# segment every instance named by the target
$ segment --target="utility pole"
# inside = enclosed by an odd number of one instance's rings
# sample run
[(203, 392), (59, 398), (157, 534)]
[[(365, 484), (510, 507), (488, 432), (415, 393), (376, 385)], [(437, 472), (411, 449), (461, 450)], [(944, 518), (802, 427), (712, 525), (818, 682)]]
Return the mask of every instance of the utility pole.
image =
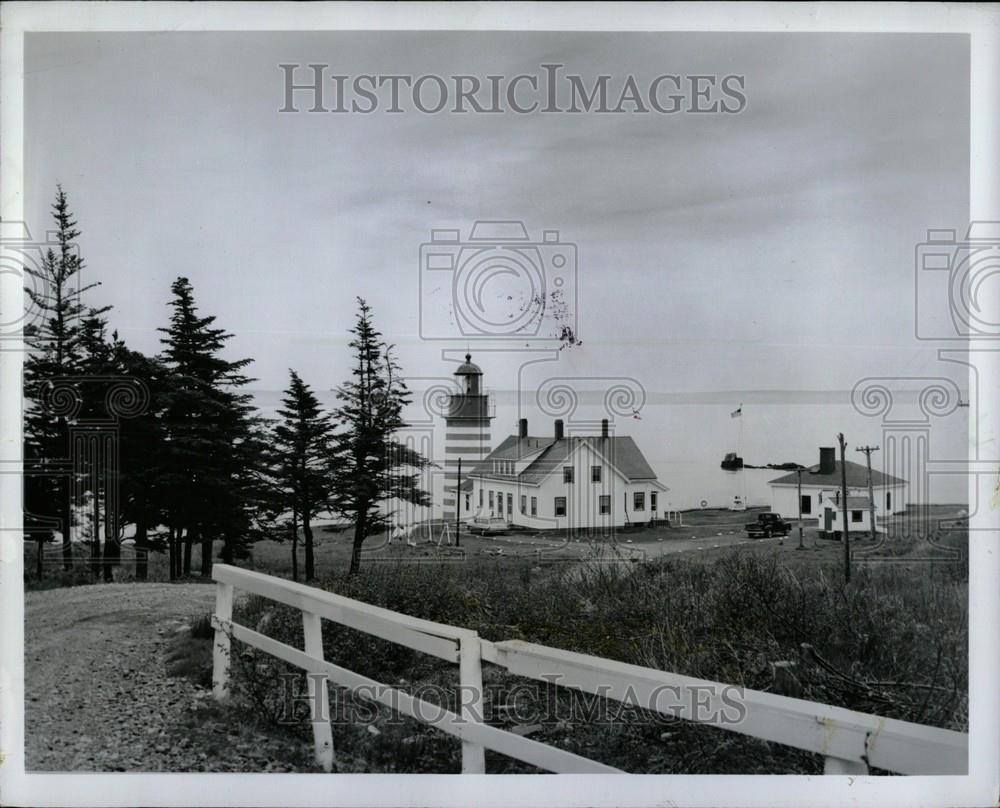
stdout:
[(842, 533), (844, 546), (845, 578), (845, 583), (849, 583), (851, 574), (850, 557), (850, 546), (848, 513), (845, 451), (846, 443), (843, 433), (838, 433), (838, 440), (840, 448), (841, 466), (842, 509), (843, 529)]
[(798, 522), (799, 544), (797, 549), (801, 550), (804, 549), (803, 539), (802, 510), (801, 477), (803, 469), (800, 466), (797, 470), (798, 500)]
[(856, 448), (856, 451), (864, 452), (866, 456), (867, 466), (867, 480), (870, 505), (870, 535), (874, 541), (876, 537), (876, 522), (871, 463), (871, 453), (875, 451), (879, 451), (879, 446), (866, 446)]
[(462, 458), (459, 456), (457, 468), (456, 503), (456, 516), (455, 539), (455, 544), (456, 548), (460, 546), (460, 527), (462, 500), (462, 493), (461, 489), (462, 477)]

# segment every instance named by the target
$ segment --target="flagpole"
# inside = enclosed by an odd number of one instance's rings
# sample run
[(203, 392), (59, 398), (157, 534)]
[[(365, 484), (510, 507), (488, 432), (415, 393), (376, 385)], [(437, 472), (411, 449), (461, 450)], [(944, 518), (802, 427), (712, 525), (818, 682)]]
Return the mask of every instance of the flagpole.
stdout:
[(743, 453), (742, 449), (743, 441), (743, 424), (742, 401), (739, 405), (740, 436), (739, 440), (740, 474), (743, 485), (743, 506), (745, 510), (748, 506), (747, 497), (747, 490), (745, 472), (745, 462), (743, 458)]

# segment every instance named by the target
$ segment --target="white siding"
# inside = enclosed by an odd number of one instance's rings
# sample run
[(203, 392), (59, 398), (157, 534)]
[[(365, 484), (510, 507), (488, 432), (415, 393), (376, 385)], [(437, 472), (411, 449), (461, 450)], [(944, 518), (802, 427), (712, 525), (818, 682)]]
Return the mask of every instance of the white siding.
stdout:
[[(827, 530), (833, 532), (843, 532), (843, 511), (841, 506), (831, 507), (827, 503), (817, 518), (817, 526), (820, 531)], [(848, 511), (848, 522), (850, 531), (859, 533), (870, 532), (870, 513), (867, 507), (862, 509), (852, 508)], [(859, 509), (861, 518), (859, 522), (853, 521), (854, 516)], [(830, 512), (830, 525), (827, 529), (826, 512)]]
[[(504, 499), (502, 517), (519, 525), (535, 529), (606, 529), (623, 526), (628, 522), (647, 522), (652, 518), (651, 501), (653, 493), (658, 496), (656, 515), (661, 517), (666, 509), (663, 487), (653, 481), (629, 483), (586, 444), (580, 444), (569, 459), (538, 485), (521, 484), (515, 479), (474, 479), (471, 516), (478, 514), (484, 516), (500, 516), (496, 500), (500, 494)], [(556, 517), (555, 501), (558, 496), (566, 498), (566, 515)], [(602, 495), (610, 498), (611, 514), (599, 514)], [(574, 483), (564, 483), (563, 465), (573, 467)], [(636, 492), (643, 492), (644, 509), (635, 511), (634, 496)], [(591, 470), (594, 465), (601, 468), (601, 482), (592, 482)], [(537, 516), (531, 516), (531, 497), (537, 499)], [(507, 511), (507, 494), (512, 497), (513, 515)], [(494, 492), (494, 505), (491, 513), (489, 502), (489, 491)], [(525, 496), (525, 510), (521, 513), (521, 496)], [(480, 511), (480, 490), (483, 504)]]
[[(877, 519), (885, 518), (888, 513), (898, 513), (905, 510), (903, 485), (889, 487), (877, 486), (873, 489)], [(787, 518), (797, 519), (799, 504), (797, 486), (771, 485), (772, 498), (771, 511)], [(802, 485), (802, 497), (809, 497), (812, 512), (803, 511), (803, 518), (817, 519), (821, 517), (823, 506), (822, 502), (832, 496), (836, 496), (836, 489), (814, 487)], [(858, 496), (867, 498), (869, 490), (865, 487), (848, 487), (848, 493), (850, 497)], [(891, 494), (891, 511), (886, 510), (886, 493)]]

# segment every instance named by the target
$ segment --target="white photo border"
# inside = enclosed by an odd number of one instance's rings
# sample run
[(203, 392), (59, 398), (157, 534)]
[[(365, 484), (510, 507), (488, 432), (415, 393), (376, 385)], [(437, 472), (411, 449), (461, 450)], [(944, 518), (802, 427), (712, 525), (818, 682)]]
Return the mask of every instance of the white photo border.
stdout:
[[(969, 543), (970, 755), (968, 776), (936, 777), (705, 775), (441, 775), (24, 773), (23, 559), (20, 540), (14, 540), (21, 523), (21, 484), (16, 474), (0, 474), (0, 801), (6, 805), (58, 806), (177, 805), (306, 806), (333, 805), (491, 806), (524, 805), (575, 806), (689, 805), (694, 806), (782, 806), (868, 804), (883, 806), (975, 806), (995, 803), (1000, 787), (1000, 551), (1000, 507), (994, 479), (978, 474), (970, 477), (970, 501), (995, 504), (972, 518)], [(0, 211), (4, 220), (23, 220), (23, 62), (25, 32), (59, 31), (551, 30), (626, 31), (968, 33), (971, 61), (970, 220), (1000, 220), (1000, 8), (983, 4), (689, 3), (664, 4), (506, 3), (162, 3), (8, 2), (0, 10)], [(21, 353), (0, 351), (0, 465), (17, 469), (21, 452)], [(1000, 466), (1000, 397), (980, 401), (979, 450)], [(23, 311), (23, 289), (10, 274), (0, 275), (0, 322), (10, 322)], [(1000, 390), (1000, 353), (971, 353), (982, 391)], [(1000, 311), (1000, 294), (989, 302)]]

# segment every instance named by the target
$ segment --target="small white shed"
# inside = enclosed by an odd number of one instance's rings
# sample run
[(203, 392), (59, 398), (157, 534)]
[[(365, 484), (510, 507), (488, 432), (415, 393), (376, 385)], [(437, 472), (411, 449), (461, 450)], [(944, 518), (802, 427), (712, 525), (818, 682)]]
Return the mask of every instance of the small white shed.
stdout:
[[(839, 534), (843, 532), (844, 508), (842, 504), (843, 500), (839, 491), (828, 491), (823, 493), (820, 513), (817, 520), (820, 533)], [(854, 533), (869, 533), (871, 529), (871, 500), (866, 496), (849, 496), (846, 501), (849, 532)]]

